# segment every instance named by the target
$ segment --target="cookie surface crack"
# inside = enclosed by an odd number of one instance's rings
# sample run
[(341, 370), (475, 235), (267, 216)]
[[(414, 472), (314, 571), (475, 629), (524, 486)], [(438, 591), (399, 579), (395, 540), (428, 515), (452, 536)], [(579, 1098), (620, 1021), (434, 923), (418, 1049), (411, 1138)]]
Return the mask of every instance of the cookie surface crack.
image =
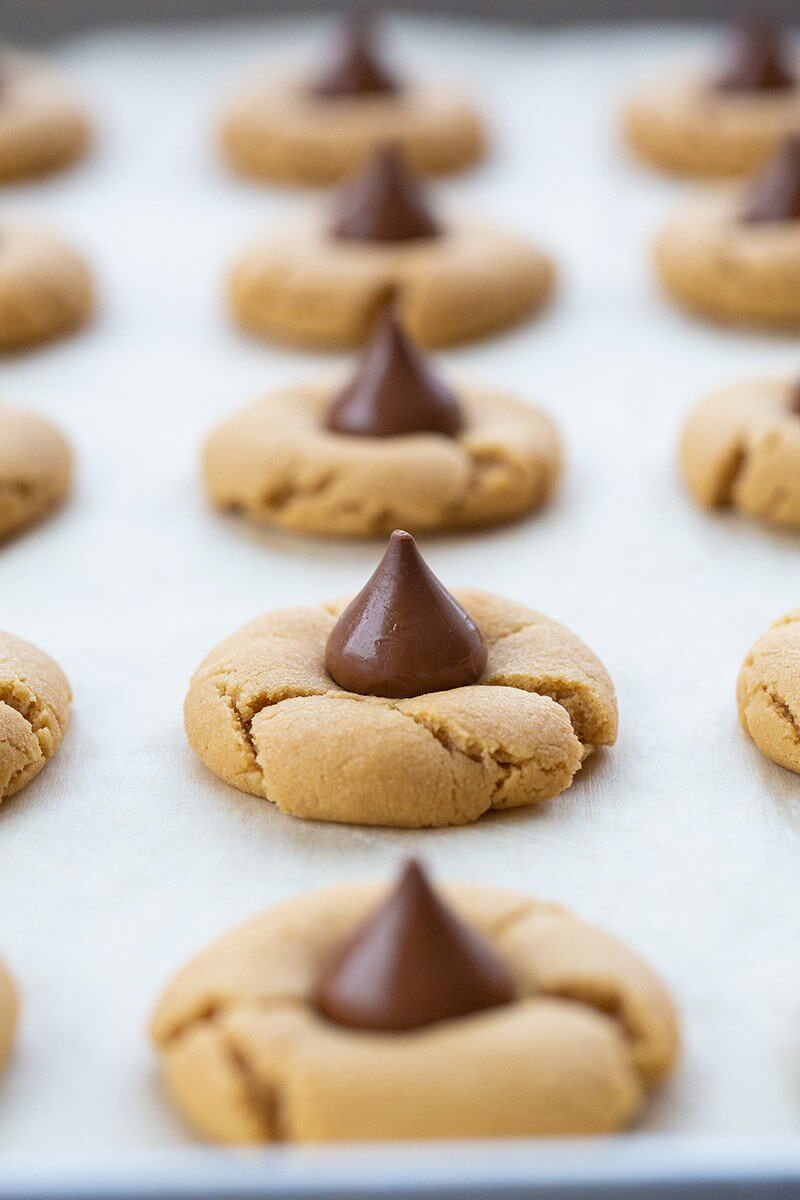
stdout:
[(761, 685), (760, 689), (764, 694), (768, 702), (783, 723), (788, 724), (792, 731), (793, 739), (800, 745), (800, 720), (795, 715), (786, 700), (779, 694), (775, 688), (768, 685)]

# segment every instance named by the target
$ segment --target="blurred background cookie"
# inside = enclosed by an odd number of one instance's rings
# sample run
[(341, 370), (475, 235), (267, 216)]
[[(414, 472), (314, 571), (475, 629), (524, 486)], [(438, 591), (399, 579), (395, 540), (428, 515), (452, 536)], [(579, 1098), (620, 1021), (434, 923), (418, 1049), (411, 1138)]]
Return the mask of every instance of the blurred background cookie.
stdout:
[(17, 1027), (19, 1005), (15, 985), (8, 970), (0, 959), (0, 1070), (5, 1066), (11, 1051)]
[(89, 269), (79, 252), (48, 233), (19, 227), (2, 220), (0, 224), (0, 352), (31, 347), (77, 331), (90, 320), (94, 309), (94, 289)]
[(435, 217), (417, 180), (397, 150), (390, 146), (377, 150), (361, 170), (336, 196), (330, 216), (315, 214), (268, 235), (246, 249), (234, 265), (229, 281), (229, 298), (235, 320), (244, 330), (264, 338), (314, 349), (346, 349), (365, 343), (381, 310), (390, 299), (412, 338), (422, 346), (433, 347), (462, 343), (512, 326), (534, 315), (549, 299), (555, 283), (555, 266), (543, 252), (522, 239), (477, 222)]
[(0, 45), (0, 182), (10, 182), (46, 174), (65, 168), (84, 155), (90, 139), (90, 127), (86, 115), (56, 70), (46, 60)]
[(687, 204), (658, 237), (654, 249), (656, 270), (667, 295), (690, 312), (724, 322), (791, 330), (800, 329), (800, 137), (792, 137), (783, 142), (752, 184), (743, 189), (712, 189)]
[(470, 104), (457, 91), (439, 82), (413, 82), (400, 76), (384, 62), (374, 28), (374, 18), (362, 10), (341, 17), (337, 40), (331, 48), (329, 60), (317, 70), (290, 76), (269, 65), (231, 104), (224, 117), (221, 132), (222, 147), (232, 168), (247, 176), (277, 184), (316, 185), (332, 184), (356, 170), (383, 143), (390, 140), (401, 148), (408, 163), (419, 172), (440, 175), (467, 168), (483, 156), (486, 141), (482, 123)]
[(72, 478), (72, 457), (70, 449), (62, 434), (45, 419), (31, 413), (17, 411), (0, 405), (0, 539), (10, 536), (22, 528), (40, 519), (61, 504), (70, 490)]
[(763, 16), (746, 18), (731, 31), (718, 63), (694, 74), (680, 71), (639, 91), (627, 104), (623, 119), (627, 143), (640, 158), (665, 171), (688, 176), (731, 176), (749, 173), (769, 156), (784, 137), (800, 133), (800, 62), (789, 36)]
[(752, 517), (792, 528), (800, 528), (800, 380), (787, 378), (765, 378), (745, 381), (725, 388), (706, 397), (692, 410), (683, 429), (680, 445), (680, 467), (686, 485), (694, 499), (704, 508), (722, 508), (730, 506)]

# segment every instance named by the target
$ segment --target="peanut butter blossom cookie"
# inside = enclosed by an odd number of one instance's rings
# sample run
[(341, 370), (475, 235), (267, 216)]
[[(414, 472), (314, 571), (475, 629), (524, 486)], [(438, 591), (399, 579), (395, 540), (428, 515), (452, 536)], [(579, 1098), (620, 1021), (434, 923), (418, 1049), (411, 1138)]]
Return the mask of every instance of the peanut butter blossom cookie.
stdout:
[(16, 990), (10, 974), (0, 959), (0, 1070), (5, 1066), (12, 1048), (18, 1020), (18, 1002)]
[(0, 539), (7, 537), (44, 516), (62, 503), (70, 488), (72, 475), (72, 456), (65, 439), (51, 424), (40, 417), (0, 406)]
[(640, 92), (626, 107), (624, 119), (627, 140), (637, 154), (656, 167), (678, 174), (697, 176), (734, 176), (748, 173), (763, 162), (786, 136), (800, 134), (800, 86), (797, 60), (782, 32), (763, 19), (746, 21), (733, 30), (720, 67), (703, 75), (679, 73)]
[(234, 266), (228, 283), (233, 316), (243, 329), (261, 337), (317, 349), (346, 349), (366, 342), (381, 310), (391, 300), (411, 337), (423, 346), (447, 346), (504, 329), (532, 315), (550, 296), (556, 279), (553, 264), (542, 252), (522, 240), (473, 221), (440, 221), (430, 210), (417, 180), (394, 146), (379, 149), (340, 192), (329, 217), (312, 216), (271, 234), (247, 249)]
[(585, 757), (597, 746), (614, 744), (618, 725), (614, 687), (596, 656), (566, 628), (523, 606), (475, 589), (449, 593), (425, 564), (410, 534), (396, 530), (377, 570), (354, 600), (272, 612), (253, 621), (214, 649), (194, 674), (185, 703), (185, 726), (192, 748), (215, 774), (235, 787), (274, 802), (283, 812), (308, 819), (407, 827), (460, 825), (473, 821), (487, 811), (548, 801), (570, 786)]
[(729, 323), (800, 330), (800, 136), (784, 141), (756, 179), (744, 192), (714, 192), (691, 203), (662, 233), (655, 246), (655, 262), (662, 284), (672, 299), (690, 312)]
[(37, 58), (0, 47), (0, 182), (8, 182), (44, 174), (64, 168), (83, 155), (89, 140), (89, 125), (84, 113), (58, 75), (47, 63)]
[(800, 529), (800, 381), (786, 378), (747, 380), (716, 392), (702, 400), (689, 416), (682, 434), (680, 448), (680, 466), (685, 483), (694, 499), (705, 509), (732, 507), (747, 515), (782, 526)]
[(488, 525), (534, 511), (552, 495), (560, 472), (561, 454), (555, 430), (547, 415), (512, 398), (468, 385), (451, 385), (438, 376), (387, 308), (353, 376), (343, 384), (321, 383), (284, 389), (267, 396), (226, 421), (209, 438), (204, 455), (204, 474), (209, 494), (215, 506), (239, 511), (260, 522), (300, 532), (364, 536), (389, 533), (400, 524), (415, 531)]
[(77, 252), (54, 237), (39, 231), (18, 228), (0, 221), (0, 351), (16, 350), (47, 342), (78, 330), (90, 320), (94, 306), (92, 280), (87, 266)]
[(169, 1096), (191, 1125), (206, 1138), (223, 1143), (318, 1142), (607, 1134), (623, 1129), (637, 1117), (651, 1091), (672, 1071), (679, 1037), (672, 1003), (663, 985), (638, 956), (604, 932), (552, 905), (509, 890), (471, 886), (433, 888), (420, 865), (411, 861), (392, 890), (373, 885), (348, 885), (311, 894), (270, 909), (219, 941), (180, 972), (161, 999), (151, 1026)]
[(800, 773), (800, 610), (794, 610), (777, 620), (755, 644), (748, 654), (740, 671), (737, 688), (737, 697), (740, 720), (745, 731), (764, 755), (789, 770)]
[(59, 747), (67, 727), (71, 697), (70, 687), (61, 669), (49, 656), (32, 644), (11, 634), (0, 632), (0, 802), (19, 791), (40, 772)]
[(485, 140), (482, 124), (470, 105), (456, 92), (441, 84), (419, 84), (400, 80), (382, 60), (371, 20), (362, 11), (343, 20), (330, 60), (315, 76), (288, 75), (271, 68), (250, 84), (228, 109), (222, 127), (222, 146), (231, 165), (242, 174), (273, 183), (295, 185), (322, 185), (336, 182), (363, 164), (379, 145), (390, 139), (401, 147), (409, 163), (420, 172), (442, 174), (465, 168), (484, 156)]

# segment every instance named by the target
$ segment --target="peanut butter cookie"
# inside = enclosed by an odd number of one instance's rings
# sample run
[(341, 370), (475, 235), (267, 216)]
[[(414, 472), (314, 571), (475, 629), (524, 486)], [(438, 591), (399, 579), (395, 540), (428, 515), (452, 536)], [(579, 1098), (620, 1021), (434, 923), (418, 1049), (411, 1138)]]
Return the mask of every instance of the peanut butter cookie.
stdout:
[(67, 727), (71, 697), (70, 687), (60, 667), (45, 653), (30, 643), (9, 633), (0, 633), (0, 802), (21, 790), (40, 772), (59, 747)]
[(38, 520), (59, 506), (70, 490), (72, 475), (72, 456), (68, 445), (58, 430), (41, 417), (0, 406), (0, 540)]
[(551, 260), (529, 243), (479, 223), (452, 221), (442, 225), (431, 213), (413, 177), (392, 148), (379, 151), (338, 197), (332, 220), (312, 214), (250, 246), (234, 265), (229, 282), (229, 298), (235, 321), (248, 332), (264, 338), (314, 349), (348, 349), (366, 342), (384, 305), (391, 300), (411, 337), (424, 347), (453, 345), (504, 329), (530, 317), (547, 302), (554, 288), (555, 270)]
[(561, 453), (554, 425), (544, 413), (513, 398), (467, 385), (450, 385), (438, 377), (404, 333), (390, 311), (385, 313), (353, 377), (345, 381), (287, 388), (267, 396), (224, 422), (209, 438), (204, 453), (203, 473), (212, 503), (224, 509), (234, 509), (259, 522), (299, 532), (357, 536), (386, 535), (399, 526), (416, 531), (477, 527), (515, 518), (538, 508), (553, 494), (560, 472)]
[(680, 467), (685, 482), (694, 499), (704, 508), (733, 507), (750, 516), (782, 526), (800, 528), (800, 382), (789, 379), (763, 379), (743, 382), (726, 388), (707, 397), (690, 414), (683, 431), (680, 446)]
[(78, 330), (89, 321), (94, 307), (92, 282), (88, 268), (78, 253), (49, 234), (0, 224), (0, 351), (16, 350), (47, 342)]
[(18, 1002), (16, 990), (11, 976), (4, 964), (0, 960), (0, 1070), (5, 1066), (11, 1051), (15, 1035), (18, 1018)]
[(650, 164), (671, 173), (690, 176), (735, 176), (749, 173), (764, 162), (787, 135), (800, 135), (800, 88), (796, 59), (782, 33), (762, 20), (746, 22), (733, 31), (721, 68), (716, 75), (681, 73), (650, 85), (630, 100), (623, 113), (626, 139), (636, 154)]
[(184, 968), (168, 987), (155, 1012), (152, 1031), (169, 1097), (194, 1129), (207, 1139), (230, 1144), (598, 1135), (622, 1130), (638, 1116), (651, 1092), (672, 1071), (679, 1047), (676, 1017), (667, 990), (645, 963), (616, 939), (556, 906), (506, 889), (452, 884), (434, 891), (418, 864), (411, 862), (393, 890), (371, 884), (352, 884), (309, 894), (270, 909), (222, 939)]
[(285, 813), (308, 819), (404, 827), (444, 826), (470, 823), (487, 811), (548, 801), (569, 787), (589, 752), (616, 740), (617, 708), (613, 685), (597, 657), (571, 631), (522, 605), (474, 589), (448, 593), (423, 561), (409, 534), (397, 531), (374, 575), (354, 601), (275, 611), (255, 620), (214, 648), (194, 674), (185, 703), (185, 727), (190, 744), (209, 769), (230, 785), (273, 802)]
[(331, 61), (317, 78), (304, 79), (269, 66), (238, 95), (225, 114), (221, 134), (223, 151), (233, 168), (245, 176), (283, 185), (329, 185), (357, 170), (383, 142), (390, 141), (398, 145), (413, 168), (421, 173), (444, 174), (464, 169), (482, 158), (486, 146), (482, 122), (461, 95), (445, 85), (403, 82), (382, 62), (370, 18), (362, 11), (345, 19)]
[(794, 610), (777, 620), (755, 644), (748, 654), (740, 671), (737, 688), (737, 697), (740, 720), (744, 730), (764, 755), (789, 770), (800, 773), (800, 610)]
[(664, 231), (655, 245), (655, 264), (665, 290), (679, 305), (696, 314), (735, 324), (791, 329), (800, 329), (800, 138), (786, 141), (745, 195), (734, 192), (710, 193), (691, 204)]
[(0, 47), (0, 182), (9, 182), (50, 173), (67, 167), (83, 155), (89, 142), (90, 132), (87, 118), (56, 71), (46, 62), (36, 57)]

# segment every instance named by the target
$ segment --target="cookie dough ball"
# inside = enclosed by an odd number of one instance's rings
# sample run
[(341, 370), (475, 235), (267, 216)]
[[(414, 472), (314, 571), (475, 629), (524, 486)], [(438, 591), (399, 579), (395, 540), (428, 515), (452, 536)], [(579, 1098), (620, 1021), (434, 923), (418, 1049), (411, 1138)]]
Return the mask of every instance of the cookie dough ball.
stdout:
[(745, 193), (719, 191), (696, 199), (668, 225), (655, 244), (655, 265), (666, 294), (689, 312), (727, 323), (792, 330), (800, 329), (800, 139), (785, 143), (752, 188)]
[[(599, 1135), (622, 1130), (636, 1119), (648, 1097), (673, 1068), (679, 1046), (672, 1001), (662, 983), (635, 953), (601, 930), (548, 903), (501, 888), (448, 885), (431, 900), (410, 867), (393, 893), (376, 884), (352, 884), (307, 895), (273, 908), (218, 941), (177, 975), (160, 1000), (151, 1025), (168, 1095), (195, 1131), (211, 1141), (238, 1144)], [(465, 988), (455, 992), (442, 962), (456, 961), (459, 983), (469, 971), (471, 1011), (449, 1015), (440, 997), (464, 1004)], [(347, 1012), (330, 1005), (330, 973), (350, 967)], [(341, 963), (354, 943), (375, 968), (365, 980), (357, 963)], [(437, 1008), (422, 1027), (401, 1020), (412, 1007), (419, 1023), (436, 992)], [(414, 919), (413, 933), (399, 949), (400, 933)], [(371, 1027), (357, 1026), (361, 1009), (372, 1019)], [(509, 992), (498, 991), (501, 971), (509, 978)]]
[(484, 156), (485, 134), (478, 116), (458, 92), (440, 83), (418, 84), (400, 82), (382, 62), (366, 14), (362, 11), (345, 21), (333, 60), (318, 78), (302, 78), (269, 68), (243, 90), (226, 111), (221, 131), (222, 148), (231, 166), (244, 176), (282, 185), (329, 185), (356, 171), (383, 142), (390, 141), (401, 148), (408, 162), (419, 172), (440, 175), (464, 169)]
[(742, 727), (763, 754), (781, 766), (800, 774), (800, 610), (793, 610), (775, 622), (750, 650), (740, 671), (737, 688), (738, 709)]
[(725, 62), (715, 74), (689, 74), (681, 72), (644, 88), (630, 100), (624, 111), (624, 132), (630, 148), (645, 162), (667, 172), (687, 176), (735, 176), (747, 174), (763, 163), (787, 135), (800, 134), (800, 93), (795, 56), (789, 53), (779, 32), (761, 23), (750, 22), (734, 32)]
[(441, 226), (427, 210), (424, 199), (397, 154), (389, 149), (379, 152), (341, 194), (332, 221), (314, 215), (273, 233), (249, 247), (234, 265), (229, 280), (229, 300), (235, 321), (247, 332), (269, 340), (319, 350), (347, 349), (362, 345), (372, 333), (380, 313), (390, 300), (411, 337), (422, 346), (433, 347), (462, 343), (514, 325), (534, 315), (550, 299), (555, 283), (555, 265), (538, 248), (483, 224), (453, 220)]
[(5, 1066), (11, 1051), (16, 1031), (18, 1016), (18, 1001), (15, 986), (8, 970), (0, 959), (0, 1071)]
[(90, 131), (86, 116), (56, 72), (50, 65), (38, 58), (0, 47), (0, 182), (10, 182), (47, 174), (69, 166), (84, 154), (89, 141)]
[(70, 687), (60, 667), (47, 655), (34, 645), (9, 633), (0, 633), (0, 801), (13, 795), (27, 785), (43, 768), (59, 747), (67, 727), (71, 698)]
[(389, 312), (385, 316), (352, 381), (287, 388), (267, 396), (224, 422), (207, 440), (202, 467), (209, 496), (216, 506), (241, 512), (259, 522), (302, 533), (360, 536), (387, 535), (397, 527), (418, 531), (478, 527), (515, 518), (539, 508), (554, 492), (562, 464), (556, 429), (544, 413), (513, 398), (467, 385), (450, 386), (435, 376)]
[[(532, 805), (552, 799), (570, 786), (587, 755), (597, 746), (614, 744), (617, 730), (617, 706), (612, 682), (593, 652), (565, 627), (523, 606), (474, 589), (448, 594), (418, 554), (408, 533), (394, 533), (383, 561), (355, 601), (274, 611), (256, 619), (213, 649), (193, 677), (185, 703), (185, 727), (190, 744), (207, 767), (226, 783), (275, 803), (283, 812), (306, 819), (414, 828), (468, 824), (490, 810)], [(362, 620), (359, 630), (345, 627), (358, 609)], [(476, 632), (484, 647), (481, 655), (471, 640)]]
[(68, 445), (59, 431), (41, 417), (28, 413), (16, 411), (0, 406), (0, 540), (43, 517), (61, 504), (70, 490), (72, 475), (72, 456)]
[(702, 400), (687, 419), (680, 442), (680, 467), (685, 484), (698, 504), (709, 509), (732, 507), (752, 517), (789, 528), (800, 528), (800, 382), (786, 378), (745, 381), (716, 392)]
[(77, 252), (54, 237), (39, 231), (26, 230), (0, 223), (0, 351), (11, 351), (45, 343), (78, 330), (89, 321), (94, 308), (92, 280), (86, 263)]

